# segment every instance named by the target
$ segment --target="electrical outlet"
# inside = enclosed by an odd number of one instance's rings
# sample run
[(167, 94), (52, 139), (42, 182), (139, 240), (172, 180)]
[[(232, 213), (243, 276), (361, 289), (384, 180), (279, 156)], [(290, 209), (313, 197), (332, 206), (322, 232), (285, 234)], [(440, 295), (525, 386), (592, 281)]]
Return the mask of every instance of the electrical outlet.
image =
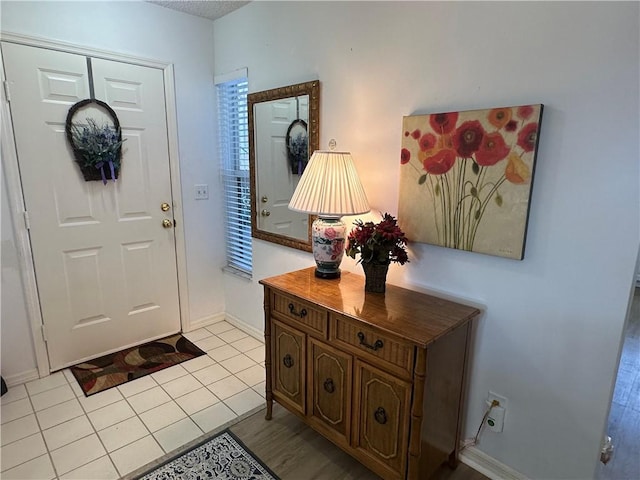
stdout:
[(490, 391), (486, 401), (487, 407), (491, 407), (492, 403), (495, 401), (499, 404), (490, 409), (486, 419), (486, 423), (490, 430), (498, 433), (503, 431), (506, 408), (508, 401), (505, 397), (502, 396)]
[(208, 185), (206, 184), (196, 184), (195, 186), (194, 184), (195, 192), (195, 199), (198, 200), (205, 200), (209, 198), (208, 189)]

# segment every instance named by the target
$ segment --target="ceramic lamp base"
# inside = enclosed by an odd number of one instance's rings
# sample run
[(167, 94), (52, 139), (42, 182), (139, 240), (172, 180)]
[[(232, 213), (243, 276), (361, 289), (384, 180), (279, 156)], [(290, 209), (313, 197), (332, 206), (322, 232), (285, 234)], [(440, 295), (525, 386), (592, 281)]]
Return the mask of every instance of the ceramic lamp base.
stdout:
[(340, 277), (340, 265), (344, 254), (346, 237), (346, 224), (338, 217), (319, 217), (312, 223), (312, 250), (317, 267), (314, 275), (319, 278), (330, 279)]

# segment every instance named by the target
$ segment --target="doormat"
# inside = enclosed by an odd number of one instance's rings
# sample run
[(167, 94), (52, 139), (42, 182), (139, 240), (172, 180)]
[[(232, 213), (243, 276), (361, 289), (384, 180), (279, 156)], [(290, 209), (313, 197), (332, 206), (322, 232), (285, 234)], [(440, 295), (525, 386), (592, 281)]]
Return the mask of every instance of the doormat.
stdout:
[(280, 480), (277, 476), (240, 441), (232, 432), (227, 429), (197, 445), (185, 452), (137, 478), (137, 480), (196, 479), (227, 480)]
[(171, 336), (126, 349), (69, 367), (86, 397), (125, 383), (205, 354), (206, 353), (180, 334), (176, 334)]

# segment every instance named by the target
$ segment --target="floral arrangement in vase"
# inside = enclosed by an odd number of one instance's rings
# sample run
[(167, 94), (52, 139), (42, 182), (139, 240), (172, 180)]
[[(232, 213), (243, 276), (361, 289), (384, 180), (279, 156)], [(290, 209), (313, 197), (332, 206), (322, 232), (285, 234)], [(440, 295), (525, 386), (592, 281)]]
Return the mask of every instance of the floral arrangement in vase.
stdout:
[(371, 221), (365, 222), (358, 220), (354, 221), (355, 228), (349, 233), (347, 241), (346, 254), (354, 259), (359, 255), (358, 263), (362, 264), (366, 279), (365, 290), (380, 293), (385, 291), (386, 274), (391, 261), (403, 265), (409, 261), (406, 246), (408, 241), (404, 233), (398, 225), (396, 218), (386, 212), (379, 224)]

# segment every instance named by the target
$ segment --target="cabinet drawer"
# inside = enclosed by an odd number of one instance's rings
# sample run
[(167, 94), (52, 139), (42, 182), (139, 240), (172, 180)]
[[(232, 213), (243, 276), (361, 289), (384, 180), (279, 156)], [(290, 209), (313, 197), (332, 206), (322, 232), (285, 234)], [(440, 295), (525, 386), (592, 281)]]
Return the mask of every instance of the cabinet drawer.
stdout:
[(352, 386), (352, 356), (329, 346), (323, 342), (309, 337), (308, 346), (310, 368), (309, 389), (309, 408), (310, 422), (318, 429), (337, 443), (344, 446), (349, 444), (351, 424)]
[(398, 338), (369, 327), (359, 322), (337, 315), (331, 315), (331, 339), (339, 343), (349, 346), (361, 356), (374, 358), (380, 360), (377, 364), (407, 378), (411, 378), (413, 362), (414, 346)]
[(273, 393), (277, 398), (302, 414), (306, 414), (305, 395), (306, 388), (305, 376), (306, 372), (305, 361), (305, 334), (283, 324), (273, 319), (272, 346), (272, 377)]
[(405, 478), (409, 433), (409, 421), (411, 394), (411, 384), (356, 359), (355, 363), (354, 410), (353, 423), (354, 433), (353, 446), (367, 462), (375, 464), (387, 473), (384, 478)]
[(272, 299), (272, 311), (275, 312), (284, 319), (290, 320), (309, 333), (314, 333), (326, 338), (327, 328), (327, 312), (314, 306), (293, 297), (290, 297), (274, 291)]

